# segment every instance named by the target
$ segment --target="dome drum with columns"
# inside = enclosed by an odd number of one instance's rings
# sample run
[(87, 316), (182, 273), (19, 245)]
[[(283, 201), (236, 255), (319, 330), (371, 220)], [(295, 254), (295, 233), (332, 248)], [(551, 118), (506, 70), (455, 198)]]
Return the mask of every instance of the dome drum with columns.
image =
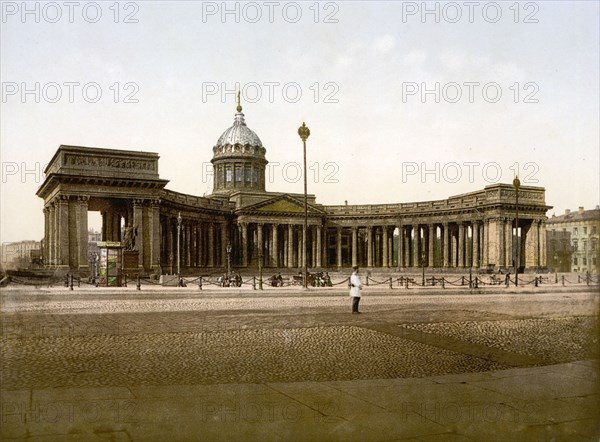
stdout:
[(265, 191), (265, 167), (268, 162), (265, 157), (266, 151), (256, 133), (247, 127), (239, 100), (239, 94), (234, 123), (231, 127), (224, 131), (213, 148), (213, 164), (214, 180), (213, 193), (228, 193), (239, 190)]

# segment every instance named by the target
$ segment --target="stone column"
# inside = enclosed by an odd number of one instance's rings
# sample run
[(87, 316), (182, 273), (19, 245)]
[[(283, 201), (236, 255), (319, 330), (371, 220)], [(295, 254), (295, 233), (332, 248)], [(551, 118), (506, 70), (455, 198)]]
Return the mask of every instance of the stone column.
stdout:
[(272, 224), (272, 237), (271, 258), (273, 267), (277, 267), (279, 266), (278, 257), (278, 224), (273, 223), (275, 224)]
[(215, 265), (215, 261), (214, 238), (214, 222), (213, 224), (212, 222), (208, 224), (208, 267), (214, 267)]
[(321, 269), (322, 265), (322, 243), (321, 239), (322, 237), (322, 230), (320, 225), (319, 225), (317, 226), (316, 227), (316, 267)]
[[(538, 265), (541, 267), (547, 267), (547, 256), (546, 233), (546, 220), (539, 220), (539, 260)], [(590, 248), (591, 248), (591, 243), (589, 244)]]
[(482, 267), (486, 267), (489, 263), (489, 219), (485, 219), (482, 224), (482, 256), (483, 260)]
[(497, 230), (498, 258), (497, 263), (501, 266), (506, 266), (505, 256), (506, 258), (506, 248), (505, 246), (506, 242), (505, 237), (506, 239), (506, 218), (499, 218), (497, 224)]
[(175, 262), (176, 257), (175, 256), (173, 240), (173, 230), (172, 226), (171, 217), (167, 216), (166, 220), (166, 224), (167, 238), (166, 237), (167, 245), (167, 261), (171, 270), (168, 271), (172, 272), (171, 266), (173, 266)]
[(220, 246), (220, 266), (224, 268), (227, 266), (227, 252), (226, 248), (229, 240), (228, 237), (228, 225), (225, 221), (220, 224), (220, 239), (221, 237)]
[(245, 222), (241, 223), (240, 222), (241, 230), (241, 239), (242, 259), (242, 266), (244, 267), (248, 267), (248, 224)]
[(465, 267), (465, 226), (463, 222), (459, 222), (458, 225), (458, 267)]
[(473, 245), (473, 265), (476, 269), (480, 267), (480, 257), (479, 253), (480, 249), (479, 240), (479, 233), (480, 225), (478, 221), (474, 221), (472, 225)]
[(366, 227), (367, 251), (367, 267), (373, 267), (373, 230), (372, 226), (368, 226)]
[(144, 263), (144, 244), (145, 228), (143, 221), (143, 200), (139, 199), (134, 199), (132, 203), (133, 205), (133, 225), (134, 230), (137, 229), (137, 235), (135, 238), (135, 248), (139, 254), (139, 258), (138, 267), (143, 271)]
[(328, 237), (328, 230), (327, 226), (324, 226), (323, 236), (322, 253), (322, 258), (325, 263), (325, 267), (329, 265), (328, 255), (329, 253), (328, 248), (329, 244)]
[(57, 265), (61, 267), (69, 267), (69, 201), (67, 196), (62, 195), (62, 196), (57, 197), (57, 220), (58, 218), (57, 227)]
[(294, 239), (293, 225), (292, 224), (288, 224), (288, 239), (287, 243), (288, 247), (288, 268), (293, 268), (294, 266), (294, 252), (293, 247), (294, 243), (293, 239)]
[(342, 267), (342, 248), (341, 243), (342, 231), (342, 227), (337, 227), (336, 234), (336, 258), (337, 267), (340, 268)]
[(47, 264), (52, 266), (56, 265), (56, 228), (56, 215), (55, 206), (54, 202), (50, 202), (48, 206), (49, 214), (49, 231), (47, 249), (48, 247), (48, 260)]
[(412, 227), (408, 225), (403, 233), (404, 249), (404, 260), (405, 264), (404, 267), (409, 268), (411, 263), (410, 261), (411, 251), (410, 247), (411, 245), (411, 233)]
[(79, 196), (77, 202), (76, 222), (78, 235), (77, 236), (78, 260), (79, 270), (88, 270), (89, 265), (88, 260), (88, 205), (89, 197), (85, 196)]
[(382, 267), (387, 267), (389, 266), (389, 262), (388, 237), (388, 231), (389, 227), (385, 224), (382, 228)]
[(298, 267), (303, 267), (304, 265), (302, 262), (302, 254), (303, 256), (302, 250), (304, 250), (302, 231), (304, 228), (304, 226), (298, 226), (298, 246), (296, 249), (296, 262)]
[(430, 267), (434, 267), (435, 263), (434, 259), (435, 257), (435, 225), (433, 224), (429, 224), (428, 229), (428, 240), (429, 244), (428, 251), (428, 266)]
[(404, 238), (403, 231), (403, 227), (402, 223), (400, 223), (399, 228), (398, 246), (397, 255), (397, 268), (400, 269), (403, 267), (403, 248), (404, 250), (403, 243)]
[(420, 265), (420, 234), (419, 225), (414, 223), (413, 228), (413, 267), (419, 267)]
[(49, 248), (49, 211), (48, 207), (43, 207), (44, 219), (44, 243), (42, 259), (45, 266), (49, 265), (49, 258), (48, 254)]
[(263, 254), (264, 250), (263, 237), (263, 224), (261, 223), (257, 223), (257, 265), (263, 256), (263, 260), (264, 258)]
[(197, 231), (198, 243), (198, 267), (202, 267), (205, 265), (203, 255), (204, 257), (204, 232), (202, 228), (202, 223), (200, 222), (199, 221), (196, 227)]
[(526, 268), (535, 268), (539, 266), (539, 220), (532, 220), (526, 236), (525, 243), (525, 253), (526, 257), (525, 264)]
[(358, 265), (357, 263), (358, 241), (357, 242), (358, 231), (357, 233), (358, 227), (353, 225), (352, 230), (352, 265), (353, 267)]
[(505, 225), (504, 229), (505, 233), (505, 266), (509, 267), (513, 267), (513, 236), (512, 219), (507, 218), (505, 221)]

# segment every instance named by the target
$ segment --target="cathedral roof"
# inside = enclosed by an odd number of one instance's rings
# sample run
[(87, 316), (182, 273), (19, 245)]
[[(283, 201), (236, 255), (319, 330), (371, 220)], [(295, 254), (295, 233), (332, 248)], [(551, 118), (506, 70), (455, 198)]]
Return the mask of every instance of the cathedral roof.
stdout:
[(237, 144), (244, 146), (246, 145), (258, 147), (262, 147), (262, 142), (254, 131), (247, 127), (239, 100), (239, 92), (238, 94), (238, 102), (234, 122), (232, 126), (225, 130), (218, 140), (216, 146), (224, 146), (229, 145), (233, 146)]

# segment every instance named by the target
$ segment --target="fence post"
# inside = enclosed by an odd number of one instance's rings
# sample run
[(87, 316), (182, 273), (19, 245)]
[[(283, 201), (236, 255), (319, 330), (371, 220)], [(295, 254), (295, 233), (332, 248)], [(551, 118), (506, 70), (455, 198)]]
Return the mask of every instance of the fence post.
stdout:
[(463, 275), (461, 278), (461, 286), (464, 286), (465, 284), (465, 278)]
[(367, 274), (366, 281), (366, 286), (369, 286), (369, 277)]
[(69, 290), (73, 290), (73, 276), (72, 273), (69, 277)]
[(406, 289), (409, 289), (409, 277), (406, 277), (405, 281), (405, 285)]
[(538, 276), (535, 276), (534, 281), (535, 288), (536, 287), (538, 287)]
[(141, 290), (141, 277), (138, 275), (137, 279), (136, 290)]
[(474, 288), (478, 288), (478, 277), (477, 275), (474, 281)]
[(565, 286), (565, 277), (563, 274), (561, 278), (562, 280), (562, 286)]
[(199, 279), (198, 286), (199, 290), (202, 290), (202, 277), (200, 274)]
[(441, 281), (442, 285), (443, 290), (445, 287), (445, 277), (442, 277)]
[(582, 276), (578, 275), (578, 283), (581, 283), (581, 277)]
[(392, 283), (393, 285), (392, 281), (392, 277), (390, 277), (389, 280), (389, 288), (392, 289)]
[(556, 272), (555, 273), (555, 284), (558, 283), (558, 276)]
[(253, 276), (252, 289), (255, 290), (256, 290), (256, 278), (257, 277)]

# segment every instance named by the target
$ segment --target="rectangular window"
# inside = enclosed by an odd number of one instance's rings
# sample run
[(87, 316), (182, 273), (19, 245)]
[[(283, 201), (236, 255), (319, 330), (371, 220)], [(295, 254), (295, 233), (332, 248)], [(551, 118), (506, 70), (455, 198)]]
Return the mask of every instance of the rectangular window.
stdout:
[(594, 235), (597, 233), (597, 230), (595, 226), (593, 228), (592, 226), (591, 234)]
[(226, 168), (226, 182), (231, 182), (232, 180), (232, 171), (229, 167), (227, 170)]
[(578, 229), (579, 228), (575, 227), (573, 229), (573, 235), (576, 236), (578, 235)]
[(573, 261), (574, 265), (577, 265), (578, 263), (577, 257), (574, 257)]
[(583, 265), (587, 265), (587, 258), (584, 257), (583, 260)]
[(240, 168), (236, 168), (236, 182), (241, 182), (242, 180), (242, 169)]
[(258, 176), (259, 174), (257, 170), (254, 170), (253, 173), (253, 179), (254, 183), (258, 183)]
[(250, 183), (251, 181), (251, 170), (249, 169), (245, 169), (245, 182)]
[(587, 227), (583, 227), (583, 234), (586, 235), (587, 233)]

